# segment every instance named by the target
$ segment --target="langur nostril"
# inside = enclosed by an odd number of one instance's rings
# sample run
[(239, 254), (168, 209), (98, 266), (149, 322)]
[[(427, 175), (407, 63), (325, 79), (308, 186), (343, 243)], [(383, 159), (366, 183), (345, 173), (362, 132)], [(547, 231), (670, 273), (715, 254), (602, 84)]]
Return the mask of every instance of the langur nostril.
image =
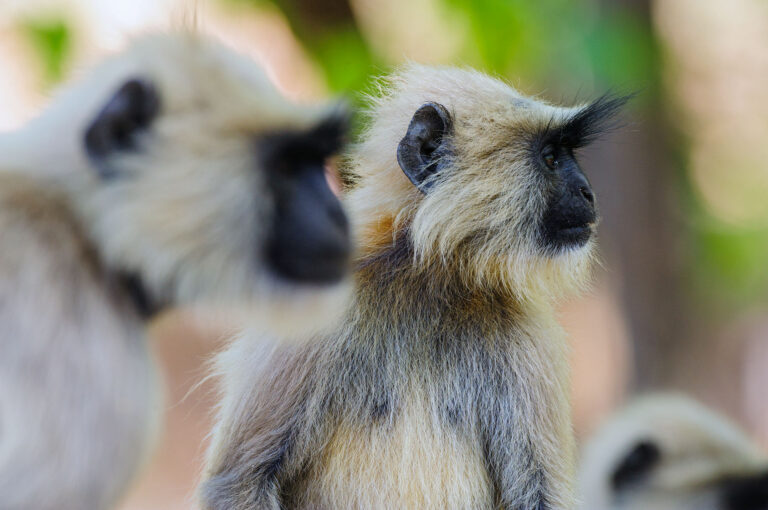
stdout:
[(582, 186), (581, 188), (580, 186), (580, 192), (583, 197), (591, 204), (594, 204), (594, 195), (590, 189), (586, 187)]

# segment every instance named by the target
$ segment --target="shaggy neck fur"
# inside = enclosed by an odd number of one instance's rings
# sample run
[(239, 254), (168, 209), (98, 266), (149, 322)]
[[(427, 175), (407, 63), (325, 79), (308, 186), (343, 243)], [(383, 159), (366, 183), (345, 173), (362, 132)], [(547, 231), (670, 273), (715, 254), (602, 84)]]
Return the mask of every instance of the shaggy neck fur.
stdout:
[[(356, 297), (343, 328), (323, 345), (329, 350), (308, 357), (323, 359), (307, 387), (324, 389), (308, 395), (302, 412), (308, 424), (323, 423), (331, 428), (324, 452), (301, 477), (281, 479), (289, 508), (332, 508), (377, 507), (376, 494), (401, 494), (393, 503), (415, 508), (496, 508), (557, 509), (570, 507), (572, 464), (562, 456), (574, 448), (568, 419), (567, 360), (559, 328), (544, 310), (526, 309), (501, 287), (497, 289), (471, 287), (451, 266), (415, 266), (413, 249), (407, 235), (402, 233), (390, 247), (361, 260), (356, 275)], [(376, 468), (342, 462), (358, 447), (365, 448), (365, 459), (376, 459)], [(346, 480), (358, 489), (350, 492), (335, 484)], [(393, 467), (402, 463), (416, 463), (405, 473)], [(441, 473), (433, 473), (430, 464), (446, 464)], [(345, 417), (331, 424), (321, 416)], [(372, 492), (357, 484), (368, 478)], [(448, 491), (440, 486), (459, 484)], [(512, 475), (519, 481), (508, 483)]]
[[(356, 277), (360, 305), (369, 304), (379, 310), (381, 321), (403, 322), (424, 325), (424, 317), (430, 317), (437, 324), (448, 319), (461, 324), (472, 324), (478, 317), (498, 316), (505, 324), (523, 317), (522, 310), (523, 305), (515, 295), (502, 286), (496, 287), (470, 285), (460, 273), (460, 266), (447, 262), (432, 261), (421, 264), (416, 262), (412, 243), (407, 231), (398, 235), (392, 245), (358, 261)], [(379, 306), (386, 300), (397, 301), (397, 306), (391, 308)]]

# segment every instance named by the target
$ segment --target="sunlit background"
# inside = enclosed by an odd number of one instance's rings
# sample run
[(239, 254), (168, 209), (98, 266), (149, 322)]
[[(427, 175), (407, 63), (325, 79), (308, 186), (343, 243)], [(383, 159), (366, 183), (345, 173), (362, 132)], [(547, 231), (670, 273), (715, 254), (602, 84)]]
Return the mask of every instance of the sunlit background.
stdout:
[[(403, 61), (470, 65), (505, 78), (524, 92), (567, 103), (590, 98), (608, 90), (639, 93), (619, 129), (583, 154), (582, 162), (595, 188), (602, 215), (601, 238), (603, 263), (590, 294), (563, 307), (562, 320), (571, 334), (574, 364), (574, 400), (577, 432), (583, 439), (609, 411), (635, 392), (661, 388), (681, 389), (733, 417), (764, 445), (768, 445), (768, 151), (768, 2), (761, 0), (399, 0), (229, 0), (186, 2), (166, 0), (0, 0), (0, 131), (16, 128), (41, 110), (58, 82), (77, 76), (78, 71), (104, 53), (119, 49), (132, 34), (188, 24), (195, 17), (200, 31), (214, 35), (260, 62), (285, 94), (303, 101), (344, 93), (360, 104), (360, 93), (371, 89), (370, 77), (385, 73)], [(214, 399), (210, 384), (191, 391), (204, 372), (204, 362), (221, 343), (218, 332), (192, 326), (182, 312), (162, 316), (152, 328), (152, 341), (164, 365), (167, 388), (166, 430), (154, 460), (123, 506), (123, 510), (186, 508), (197, 477)]]

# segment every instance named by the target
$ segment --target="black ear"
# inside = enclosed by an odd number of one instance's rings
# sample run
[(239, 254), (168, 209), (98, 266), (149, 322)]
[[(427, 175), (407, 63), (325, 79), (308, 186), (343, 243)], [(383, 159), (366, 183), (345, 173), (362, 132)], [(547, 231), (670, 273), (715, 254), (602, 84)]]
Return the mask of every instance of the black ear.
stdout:
[(86, 130), (84, 140), (86, 152), (104, 177), (111, 176), (114, 172), (109, 169), (106, 159), (109, 155), (117, 151), (131, 150), (135, 148), (137, 135), (148, 128), (159, 111), (160, 105), (159, 97), (153, 85), (149, 82), (142, 79), (130, 79), (121, 86), (102, 109)]
[(443, 161), (448, 154), (445, 139), (446, 135), (450, 134), (451, 126), (451, 119), (447, 109), (438, 103), (428, 102), (423, 105), (414, 113), (406, 134), (399, 144), (397, 152), (397, 157), (399, 165), (405, 174), (418, 189), (425, 193), (433, 186), (434, 180), (428, 178), (441, 170)]
[(650, 440), (642, 440), (634, 445), (634, 447), (622, 458), (612, 474), (611, 481), (614, 490), (619, 491), (642, 480), (657, 465), (661, 458), (661, 452), (659, 447), (655, 443)]

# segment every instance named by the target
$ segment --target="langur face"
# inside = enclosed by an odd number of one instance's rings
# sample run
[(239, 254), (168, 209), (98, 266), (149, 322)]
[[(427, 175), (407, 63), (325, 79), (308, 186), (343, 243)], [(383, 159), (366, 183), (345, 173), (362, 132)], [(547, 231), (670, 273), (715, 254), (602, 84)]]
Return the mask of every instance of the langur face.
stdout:
[[(262, 126), (258, 129), (230, 128), (220, 118), (206, 122), (205, 100), (184, 109), (169, 105), (172, 98), (164, 97), (162, 87), (148, 77), (132, 77), (120, 84), (87, 126), (82, 140), (93, 171), (88, 217), (108, 259), (127, 272), (140, 275), (153, 297), (165, 301), (198, 299), (255, 300), (269, 288), (315, 288), (337, 284), (346, 273), (350, 251), (350, 239), (346, 216), (326, 177), (326, 162), (341, 148), (347, 129), (347, 114), (338, 109), (301, 126)], [(254, 110), (251, 115), (257, 120), (261, 112)]]

